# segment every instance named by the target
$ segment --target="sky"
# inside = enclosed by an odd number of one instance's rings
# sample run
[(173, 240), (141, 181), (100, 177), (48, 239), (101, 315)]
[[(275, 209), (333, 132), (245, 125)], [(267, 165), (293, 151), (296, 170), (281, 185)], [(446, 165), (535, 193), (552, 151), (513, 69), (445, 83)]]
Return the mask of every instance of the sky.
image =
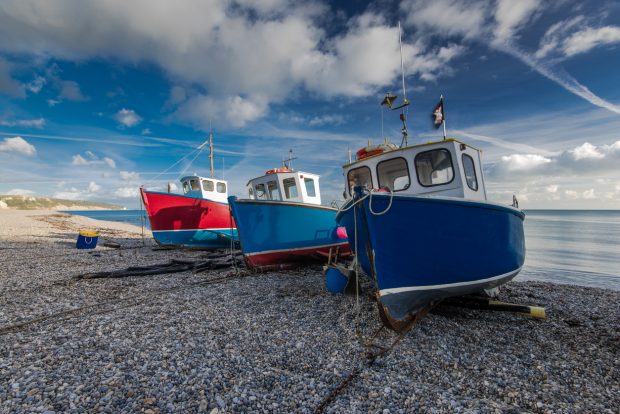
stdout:
[(216, 175), (229, 181), (230, 194), (244, 195), (246, 181), (280, 165), (291, 148), (295, 154), (294, 168), (320, 174), (323, 202), (340, 199), (344, 185), (342, 170), (349, 147), (354, 151), (385, 136), (399, 144), (401, 139), (397, 112), (382, 112), (379, 104), (387, 91), (402, 96), (398, 22), (402, 27), (402, 54), (407, 94), (410, 145), (442, 138), (442, 132), (433, 128), (430, 115), (441, 94), (445, 97), (447, 134), (482, 149), (487, 193), (491, 200), (510, 204), (515, 193), (523, 209), (619, 209), (620, 199), (620, 1), (467, 0), (398, 1), (188, 0), (173, 3), (163, 0), (5, 0), (0, 3), (0, 194), (21, 194), (108, 202), (138, 208), (138, 186), (159, 190), (188, 172), (208, 175), (208, 151), (195, 151), (212, 130), (214, 135)]

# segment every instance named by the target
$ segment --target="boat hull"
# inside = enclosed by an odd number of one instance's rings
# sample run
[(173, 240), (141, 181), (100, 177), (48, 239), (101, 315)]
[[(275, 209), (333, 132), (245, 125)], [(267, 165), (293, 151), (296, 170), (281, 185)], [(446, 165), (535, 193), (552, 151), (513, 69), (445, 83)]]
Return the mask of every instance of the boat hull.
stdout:
[[(345, 226), (351, 240), (357, 235), (360, 264), (365, 272), (376, 279), (380, 301), (394, 319), (404, 319), (408, 314), (415, 313), (427, 305), (443, 298), (474, 293), (499, 286), (514, 278), (524, 264), (525, 248), (523, 226), (524, 214), (519, 210), (492, 203), (450, 198), (407, 196), (393, 196), (390, 207), (390, 195), (378, 193), (361, 201), (354, 208), (341, 212), (337, 219), (340, 224)], [(357, 215), (354, 223), (354, 211)]]
[(236, 237), (236, 227), (234, 222), (231, 218), (228, 204), (214, 201), (175, 194), (147, 191), (141, 188), (141, 194), (149, 219), (154, 239), (160, 245), (207, 248), (222, 248), (229, 247), (232, 239)]
[(349, 253), (349, 248), (346, 236), (342, 231), (338, 231), (338, 227), (335, 220), (336, 210), (332, 208), (290, 202), (239, 200), (234, 197), (229, 197), (229, 202), (238, 227), (238, 233), (242, 250), (248, 266), (255, 268), (277, 267), (324, 260), (330, 249), (338, 248), (341, 253)]

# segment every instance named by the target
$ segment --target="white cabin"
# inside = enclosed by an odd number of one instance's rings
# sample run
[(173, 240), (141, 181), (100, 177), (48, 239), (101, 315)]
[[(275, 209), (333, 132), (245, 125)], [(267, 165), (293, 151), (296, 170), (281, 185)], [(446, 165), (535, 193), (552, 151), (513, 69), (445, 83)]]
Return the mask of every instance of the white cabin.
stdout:
[[(454, 197), (476, 200), (487, 200), (481, 161), (481, 151), (452, 138), (440, 141), (394, 149), (387, 146), (373, 147), (367, 154), (375, 154), (343, 166), (346, 181), (345, 198), (352, 198), (354, 186), (363, 186), (369, 189), (384, 189), (395, 192), (393, 194)], [(384, 153), (375, 149), (380, 147), (386, 148)]]
[(270, 200), (295, 202), (308, 204), (321, 205), (321, 200), (319, 182), (319, 176), (317, 175), (300, 171), (292, 171), (286, 168), (280, 168), (267, 171), (263, 176), (252, 179), (247, 184), (248, 191), (250, 199), (261, 200)]
[(183, 194), (189, 197), (202, 198), (223, 203), (227, 203), (228, 194), (227, 189), (227, 182), (225, 181), (211, 178), (206, 178), (194, 175), (195, 176), (187, 176), (180, 179), (182, 186)]

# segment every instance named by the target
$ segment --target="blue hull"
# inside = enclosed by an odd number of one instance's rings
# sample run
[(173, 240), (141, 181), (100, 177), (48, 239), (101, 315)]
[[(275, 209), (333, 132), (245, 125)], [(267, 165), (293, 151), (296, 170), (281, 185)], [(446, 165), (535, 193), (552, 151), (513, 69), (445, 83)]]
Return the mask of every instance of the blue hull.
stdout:
[(161, 245), (208, 248), (229, 248), (231, 244), (231, 237), (233, 240), (237, 238), (237, 229), (219, 229), (217, 230), (169, 230), (153, 231), (153, 236), (157, 243)]
[[(339, 213), (337, 220), (347, 228), (353, 249), (355, 230), (353, 213), (357, 213), (357, 239), (360, 264), (365, 272), (376, 279), (381, 302), (395, 319), (402, 319), (411, 313), (415, 313), (430, 303), (448, 297), (468, 294), (498, 286), (510, 280), (520, 271), (525, 259), (525, 248), (523, 226), (524, 214), (519, 210), (490, 203), (458, 199), (406, 196), (395, 195), (386, 214), (374, 214), (369, 210), (370, 198), (365, 199), (350, 210)], [(372, 211), (379, 213), (388, 208), (390, 195), (372, 194)]]
[(341, 251), (349, 251), (347, 239), (338, 236), (336, 220), (336, 209), (326, 207), (289, 202), (244, 200), (239, 200), (235, 197), (229, 197), (229, 201), (237, 227), (242, 250), (249, 265), (253, 267), (260, 267), (295, 263), (318, 259), (322, 257), (320, 253), (328, 253), (330, 248), (339, 247)]

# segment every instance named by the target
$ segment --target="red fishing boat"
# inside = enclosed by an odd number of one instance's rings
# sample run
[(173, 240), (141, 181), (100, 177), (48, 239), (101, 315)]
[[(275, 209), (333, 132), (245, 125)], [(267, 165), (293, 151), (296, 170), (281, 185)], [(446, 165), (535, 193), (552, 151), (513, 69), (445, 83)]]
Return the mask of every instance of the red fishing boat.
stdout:
[(236, 225), (230, 214), (227, 198), (228, 194), (228, 186), (226, 181), (213, 178), (213, 156), (212, 133), (209, 138), (211, 166), (211, 178), (207, 178), (196, 175), (186, 176), (180, 179), (183, 194), (168, 193), (148, 190), (140, 188), (141, 196), (150, 221), (153, 236), (158, 244), (176, 246), (214, 248), (221, 248), (230, 246), (231, 239), (236, 239)]

